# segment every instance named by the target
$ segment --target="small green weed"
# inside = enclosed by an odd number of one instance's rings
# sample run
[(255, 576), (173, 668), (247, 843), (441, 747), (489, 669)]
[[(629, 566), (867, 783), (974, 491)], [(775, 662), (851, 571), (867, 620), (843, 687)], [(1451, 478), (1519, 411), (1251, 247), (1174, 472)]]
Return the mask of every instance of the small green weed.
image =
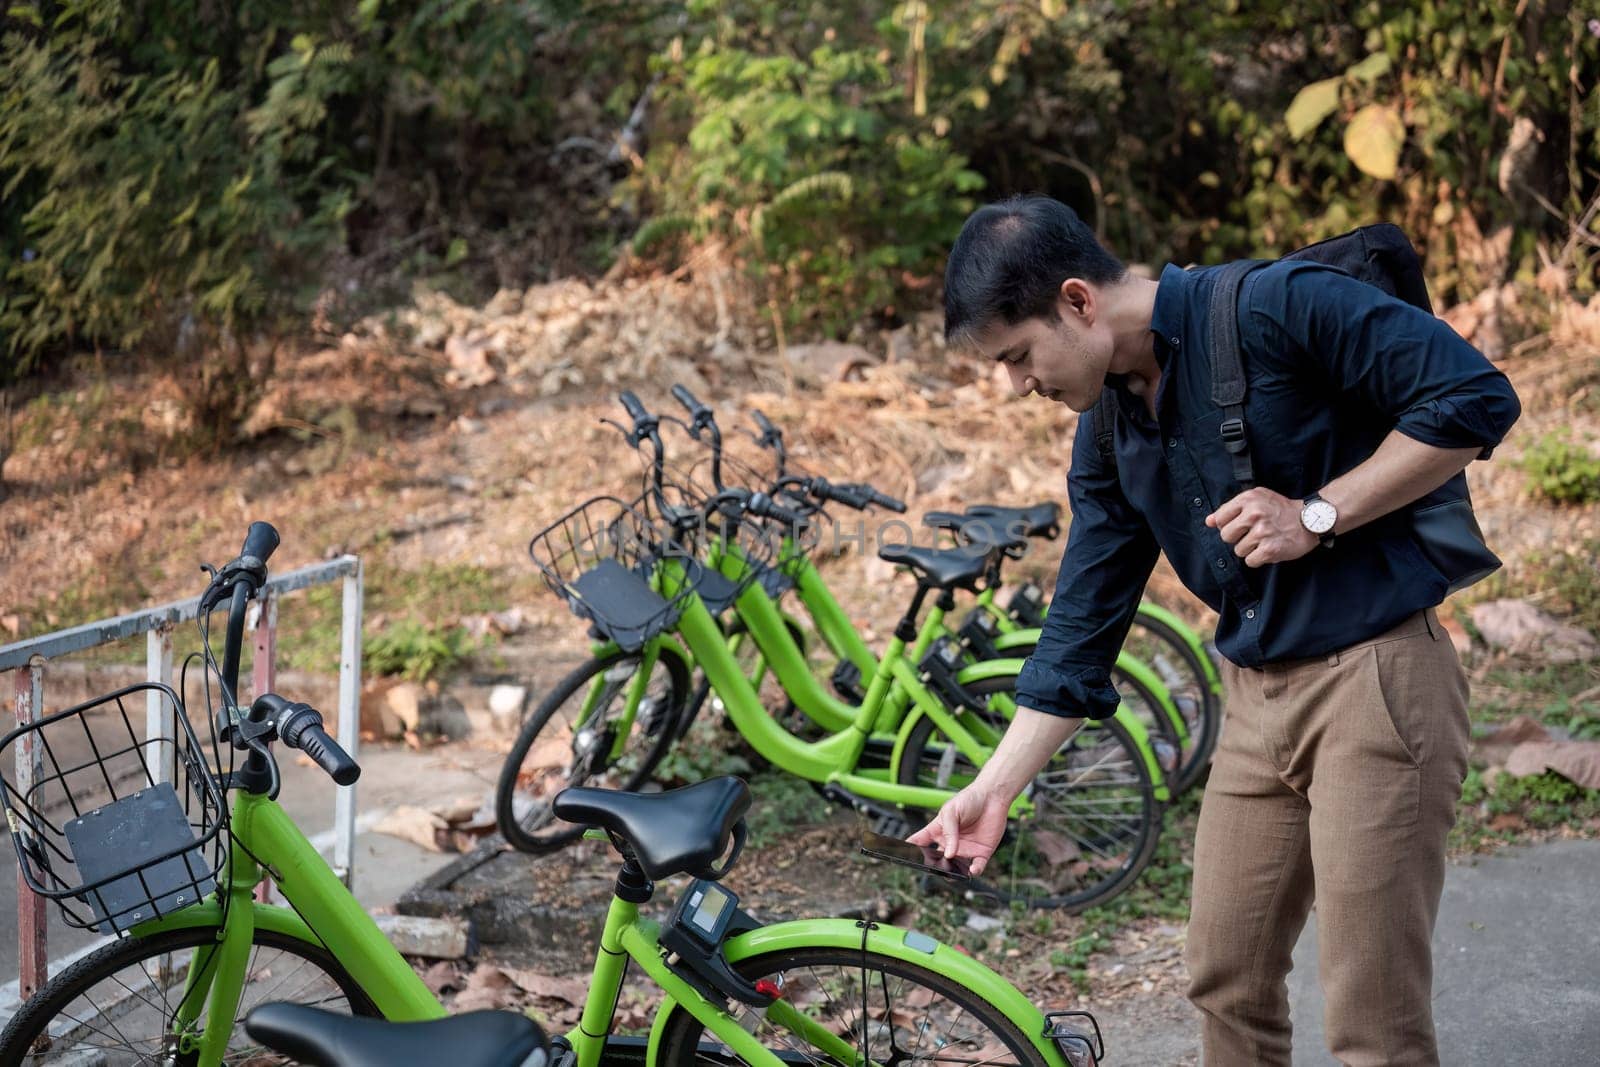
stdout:
[(462, 626), (442, 627), (406, 618), (366, 637), (363, 646), (365, 667), (372, 675), (398, 675), (413, 681), (423, 681), (448, 671), (477, 650), (477, 643)]
[(1554, 502), (1564, 504), (1584, 504), (1600, 501), (1600, 458), (1584, 443), (1573, 440), (1569, 433), (1546, 434), (1524, 455), (1519, 464), (1527, 473), (1530, 489)]

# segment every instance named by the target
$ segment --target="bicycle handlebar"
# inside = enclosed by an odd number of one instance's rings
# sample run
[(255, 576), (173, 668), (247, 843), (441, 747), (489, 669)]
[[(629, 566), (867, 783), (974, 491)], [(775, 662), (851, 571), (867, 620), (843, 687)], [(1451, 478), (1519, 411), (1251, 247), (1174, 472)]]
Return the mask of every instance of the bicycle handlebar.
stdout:
[(266, 693), (257, 698), (251, 709), (251, 719), (264, 719), (270, 716), (275, 720), (278, 739), (286, 745), (303, 751), (339, 785), (350, 785), (360, 777), (361, 768), (333, 737), (326, 732), (320, 712), (308, 704), (292, 702), (276, 694)]
[(647, 411), (634, 393), (625, 390), (619, 394), (619, 399), (627, 414), (636, 422), (636, 430), (638, 423), (649, 421), (650, 417)]
[(676, 384), (671, 387), (671, 394), (686, 410), (696, 424), (712, 418), (712, 413), (710, 409), (696, 399), (688, 389), (681, 384)]
[(240, 554), (240, 561), (259, 560), (260, 566), (264, 569), (267, 562), (281, 542), (278, 533), (271, 524), (256, 520), (249, 526)]

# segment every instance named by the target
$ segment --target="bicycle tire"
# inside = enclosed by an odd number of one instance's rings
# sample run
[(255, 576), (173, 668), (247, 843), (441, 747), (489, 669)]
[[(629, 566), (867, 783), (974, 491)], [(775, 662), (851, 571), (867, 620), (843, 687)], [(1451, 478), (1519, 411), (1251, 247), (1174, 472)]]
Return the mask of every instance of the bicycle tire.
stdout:
[[(561, 787), (593, 783), (624, 790), (635, 790), (644, 784), (675, 740), (675, 730), (689, 693), (689, 672), (679, 656), (659, 655), (655, 667), (665, 668), (667, 687), (662, 706), (654, 707), (647, 722), (636, 716), (631, 732), (649, 739), (642, 756), (616, 781), (597, 782), (616, 765), (594, 766), (597, 753), (609, 753), (611, 742), (604, 713), (617, 695), (624, 695), (632, 676), (604, 681), (612, 690), (602, 694), (599, 734), (593, 734), (585, 752), (577, 753), (558, 778), (538, 781), (539, 793), (527, 811), (518, 811), (519, 784), (524, 777), (524, 765), (543, 733), (547, 742), (558, 743), (560, 726), (547, 733), (558, 712), (596, 676), (627, 662), (641, 662), (642, 653), (617, 650), (587, 661), (561, 679), (522, 726), (497, 780), (495, 802), (497, 826), (504, 839), (517, 850), (535, 855), (555, 851), (581, 836), (584, 827), (553, 821), (548, 804)], [(632, 736), (620, 755), (625, 759), (631, 746)], [(568, 750), (581, 739), (573, 732)], [(567, 726), (575, 719), (579, 709), (575, 707)], [(534, 769), (548, 772), (553, 766), (542, 766)]]
[[(834, 997), (818, 970), (837, 971), (839, 981), (860, 981), (865, 974), (867, 1018), (873, 1020), (870, 1028), (852, 1025), (860, 1015), (842, 1017), (835, 1032), (856, 1042), (858, 1030), (866, 1035), (867, 1062), (903, 1065), (918, 1059), (899, 1047), (901, 1030), (918, 1036), (913, 1052), (923, 1048), (943, 1061), (964, 1044), (981, 1039), (969, 1062), (1041, 1067), (1047, 1062), (1034, 1045), (999, 1010), (978, 994), (931, 970), (868, 950), (812, 948), (766, 952), (741, 960), (733, 967), (752, 982), (782, 975), (785, 1000), (802, 1008), (818, 987), (826, 997), (826, 1008), (852, 1006), (852, 996)], [(703, 1024), (681, 1008), (675, 1010), (662, 1031), (658, 1054), (659, 1067), (729, 1067), (741, 1061), (712, 1036), (707, 1038)], [(790, 1062), (808, 1062), (836, 1067), (836, 1061), (814, 1048), (808, 1054), (800, 1038), (763, 1018), (754, 1034)], [(942, 999), (954, 1008), (953, 1022), (969, 1019), (977, 1029), (971, 1039), (955, 1032), (956, 1042), (931, 1028), (930, 1019), (949, 1010), (933, 1011)], [(904, 1000), (889, 994), (912, 988), (927, 991), (927, 1003), (912, 1003), (921, 1014), (921, 1027), (914, 1027), (902, 1018)], [(874, 1011), (874, 975), (883, 997), (881, 1013)], [(984, 1053), (991, 1049), (1010, 1054), (992, 1058)], [(891, 990), (889, 978), (905, 983)], [(781, 1039), (775, 1047), (770, 1038)]]
[[(1112, 899), (1133, 884), (1152, 859), (1160, 834), (1165, 808), (1157, 798), (1150, 771), (1126, 729), (1112, 718), (1078, 730), (1066, 744), (1070, 754), (1054, 771), (1048, 763), (1042, 774), (1076, 774), (1075, 780), (1048, 784), (1057, 799), (1075, 784), (1082, 792), (1092, 783), (1103, 799), (1080, 802), (1082, 832), (1067, 837), (1055, 830), (1046, 846), (1064, 853), (1060, 862), (1040, 853), (1050, 869), (1064, 863), (1056, 882), (1043, 882), (1030, 871), (1019, 877), (1017, 868), (1027, 851), (1025, 822), (1016, 819), (1008, 823), (1007, 837), (986, 868), (987, 878), (973, 879), (968, 888), (1032, 908), (1057, 909), (1070, 915)], [(977, 772), (959, 755), (944, 764), (930, 744), (937, 725), (925, 715), (911, 728), (895, 776), (902, 785), (941, 784), (937, 777), (952, 778), (959, 768), (964, 779)], [(975, 696), (1014, 692), (1014, 678), (991, 678), (966, 687)], [(1059, 891), (1059, 879), (1067, 874), (1082, 877), (1081, 887), (1063, 891), (1033, 893), (1022, 890), (1037, 883)], [(1001, 882), (996, 876), (1006, 864), (1012, 865), (1009, 878)], [(939, 775), (927, 777), (924, 767), (939, 767)], [(1098, 879), (1087, 877), (1098, 869), (1106, 875)], [(1042, 792), (1035, 777), (1036, 805)], [(923, 812), (924, 822), (933, 816)]]
[(1203, 782), (1208, 775), (1219, 740), (1222, 727), (1223, 711), (1220, 696), (1210, 686), (1210, 676), (1196, 651), (1187, 640), (1166, 622), (1137, 613), (1133, 625), (1143, 628), (1176, 652), (1181, 668), (1171, 661), (1153, 660), (1148, 664), (1162, 678), (1187, 725), (1190, 743), (1184, 748), (1182, 761), (1170, 781), (1174, 797)]
[[(117, 940), (81, 958), (48, 983), (22, 1006), (0, 1035), (0, 1063), (25, 1067), (54, 1063), (73, 1064), (91, 1062), (108, 1067), (157, 1062), (170, 1028), (163, 1024), (147, 1053), (127, 1035), (131, 1020), (145, 1015), (155, 1022), (158, 1009), (168, 1009), (182, 997), (184, 973), (171, 964), (150, 966), (147, 961), (218, 943), (221, 927), (209, 925)], [(228, 1064), (248, 1062), (252, 1067), (292, 1061), (275, 1059), (245, 1035), (242, 1021), (254, 1005), (272, 1000), (288, 1000), (297, 992), (317, 990), (315, 999), (294, 1001), (337, 1010), (336, 1000), (341, 996), (351, 1014), (378, 1017), (379, 1011), (344, 968), (323, 946), (264, 929), (254, 930), (254, 946), (226, 1060)], [(297, 973), (275, 964), (262, 966), (262, 949), (296, 957), (321, 974), (322, 983), (310, 974), (304, 984), (291, 980)], [(35, 1043), (63, 1016), (77, 1025), (51, 1039), (48, 1047), (34, 1052)], [(160, 1006), (145, 993), (145, 984), (135, 981), (136, 989), (119, 976), (139, 966), (150, 989), (162, 994)], [(128, 1058), (112, 1058), (115, 1050), (98, 1042), (118, 1038), (129, 1043)], [(95, 1010), (92, 1019), (81, 1019), (68, 1013), (81, 1000)], [(170, 1051), (160, 1062), (182, 1066), (193, 1059)], [(98, 1000), (92, 994), (97, 986), (107, 987)], [(252, 995), (255, 982), (264, 983), (258, 997)], [(235, 1055), (234, 1040), (245, 1042)], [(330, 985), (339, 996), (326, 995)]]
[[(1158, 674), (1167, 688), (1177, 713), (1183, 716), (1188, 736), (1188, 744), (1180, 744), (1174, 724), (1164, 715), (1139, 715), (1152, 736), (1179, 747), (1180, 757), (1175, 768), (1167, 776), (1167, 783), (1174, 798), (1205, 780), (1220, 736), (1222, 710), (1219, 697), (1210, 687), (1209, 678), (1191, 646), (1166, 623), (1140, 615), (1135, 615), (1134, 626), (1144, 628), (1158, 641), (1172, 650), (1181, 662), (1181, 673), (1171, 659), (1147, 657), (1130, 652)], [(1141, 692), (1145, 688), (1126, 675), (1114, 672), (1120, 692), (1126, 682)], [(1007, 650), (1006, 655), (1023, 658), (1032, 654), (1033, 646), (1023, 645)]]

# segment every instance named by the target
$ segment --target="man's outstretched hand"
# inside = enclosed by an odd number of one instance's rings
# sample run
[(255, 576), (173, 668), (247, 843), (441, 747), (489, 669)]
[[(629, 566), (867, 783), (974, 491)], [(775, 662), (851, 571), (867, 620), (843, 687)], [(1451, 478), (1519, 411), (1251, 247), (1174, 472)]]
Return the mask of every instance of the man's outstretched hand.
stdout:
[(988, 787), (981, 782), (975, 782), (954, 795), (941, 808), (933, 820), (908, 838), (911, 843), (921, 846), (934, 845), (947, 857), (971, 859), (971, 875), (979, 876), (1002, 839), (1011, 802), (1002, 792)]

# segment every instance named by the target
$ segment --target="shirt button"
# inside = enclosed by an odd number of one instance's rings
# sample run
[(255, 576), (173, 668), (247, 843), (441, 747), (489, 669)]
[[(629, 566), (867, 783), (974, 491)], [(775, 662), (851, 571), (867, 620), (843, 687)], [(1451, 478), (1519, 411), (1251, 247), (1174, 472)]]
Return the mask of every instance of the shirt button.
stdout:
[(1177, 347), (1180, 343), (1180, 338), (1175, 335), (1170, 338), (1170, 342), (1172, 346)]
[(1178, 440), (1175, 438), (1169, 438), (1167, 442), (1168, 449), (1175, 449), (1178, 445)]
[(1255, 617), (1255, 613), (1253, 609), (1247, 609), (1244, 614), (1246, 619), (1252, 619)]
[(1220, 557), (1215, 560), (1217, 568), (1224, 568), (1226, 565), (1226, 560)]
[(1199, 497), (1195, 497), (1192, 501), (1192, 505), (1197, 508), (1203, 506), (1203, 500)]

